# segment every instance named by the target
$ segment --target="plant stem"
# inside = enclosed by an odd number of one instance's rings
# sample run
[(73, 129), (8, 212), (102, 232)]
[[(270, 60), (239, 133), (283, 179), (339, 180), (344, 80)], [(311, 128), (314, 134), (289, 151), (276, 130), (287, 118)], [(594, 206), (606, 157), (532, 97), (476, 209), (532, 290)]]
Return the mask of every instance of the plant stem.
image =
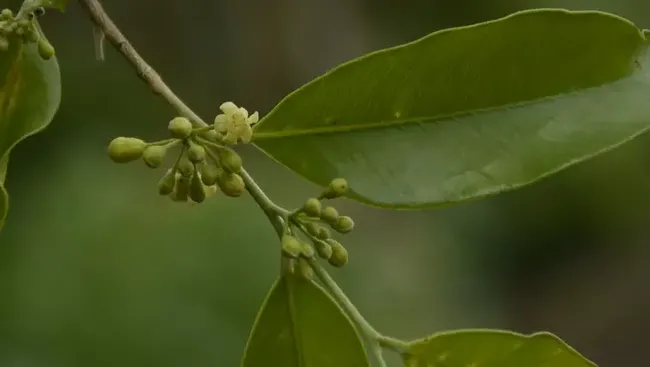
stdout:
[[(122, 33), (105, 11), (99, 0), (79, 0), (79, 4), (86, 12), (96, 28), (104, 34), (106, 39), (118, 52), (124, 56), (135, 69), (139, 78), (145, 82), (155, 94), (161, 95), (180, 115), (190, 119), (195, 126), (204, 127), (209, 125), (179, 98), (163, 80), (161, 76), (143, 59)], [(245, 182), (246, 189), (270, 219), (277, 233), (284, 226), (281, 216), (286, 214), (284, 209), (273, 203), (263, 192), (248, 173), (243, 168), (240, 174)]]
[[(78, 0), (80, 4), (96, 27), (95, 31), (103, 33), (107, 41), (121, 54), (127, 59), (137, 72), (138, 77), (146, 83), (154, 93), (159, 95), (167, 101), (180, 115), (189, 119), (195, 126), (204, 127), (209, 125), (181, 100), (165, 83), (158, 73), (143, 59), (110, 18), (98, 0)], [(333, 296), (341, 305), (349, 316), (358, 327), (365, 338), (371, 345), (371, 352), (375, 357), (380, 367), (386, 367), (381, 351), (381, 347), (392, 349), (398, 352), (402, 352), (407, 349), (405, 342), (382, 335), (369, 324), (327, 272), (314, 258), (308, 258), (307, 260), (321, 281)], [(273, 226), (277, 234), (281, 237), (284, 233), (285, 221), (289, 220), (291, 212), (275, 204), (261, 189), (247, 171), (242, 168), (240, 174), (250, 195), (264, 212)]]

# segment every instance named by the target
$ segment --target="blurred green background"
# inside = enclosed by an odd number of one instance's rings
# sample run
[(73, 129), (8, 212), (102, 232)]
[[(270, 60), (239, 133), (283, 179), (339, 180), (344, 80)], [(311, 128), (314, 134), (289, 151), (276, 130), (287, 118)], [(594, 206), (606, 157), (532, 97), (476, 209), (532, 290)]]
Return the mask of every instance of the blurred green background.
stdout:
[[(51, 127), (16, 147), (11, 157), (7, 185), (11, 198), (11, 212), (0, 238), (0, 367), (238, 366), (252, 322), (279, 269), (278, 246), (273, 230), (251, 199), (214, 198), (199, 206), (180, 205), (158, 197), (155, 186), (162, 172), (147, 170), (142, 164), (115, 165), (106, 158), (106, 145), (115, 136), (138, 136), (150, 141), (166, 137), (166, 123), (175, 113), (145, 87), (118, 53), (107, 46), (105, 63), (95, 62), (91, 26), (74, 0), (64, 15), (51, 10), (41, 23), (57, 51), (63, 79), (63, 103)], [(340, 209), (355, 218), (358, 230), (344, 238), (352, 259), (347, 268), (331, 271), (358, 307), (378, 329), (405, 340), (452, 328), (505, 328), (527, 333), (544, 329), (555, 333), (601, 366), (636, 367), (647, 364), (646, 330), (650, 327), (650, 245), (650, 137), (643, 136), (626, 146), (517, 192), (436, 211), (403, 212), (374, 209), (345, 200)], [(650, 29), (650, 2), (643, 0), (196, 0), (181, 1), (105, 1), (105, 7), (140, 52), (190, 105), (207, 118), (216, 115), (220, 103), (228, 99), (264, 114), (287, 93), (339, 63), (376, 49), (407, 42), (436, 30), (496, 18), (521, 9), (543, 7), (602, 10), (616, 13)], [(319, 190), (252, 148), (240, 149), (249, 170), (271, 197), (291, 208)], [(0, 1), (0, 7), (16, 6), (17, 1)]]

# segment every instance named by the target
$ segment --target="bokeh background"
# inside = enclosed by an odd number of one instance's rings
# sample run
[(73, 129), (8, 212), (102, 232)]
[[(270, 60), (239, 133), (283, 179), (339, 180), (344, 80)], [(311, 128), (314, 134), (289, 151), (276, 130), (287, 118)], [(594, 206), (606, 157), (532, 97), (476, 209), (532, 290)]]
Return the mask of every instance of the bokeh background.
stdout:
[[(42, 23), (57, 51), (63, 79), (63, 102), (57, 117), (46, 131), (23, 142), (12, 153), (7, 182), (12, 208), (0, 241), (0, 367), (131, 367), (238, 366), (252, 322), (279, 269), (278, 244), (272, 228), (250, 198), (233, 199), (216, 197), (199, 206), (180, 205), (158, 197), (155, 186), (162, 172), (145, 169), (143, 164), (115, 165), (106, 158), (105, 147), (113, 137), (123, 135), (155, 140), (164, 138), (173, 111), (145, 87), (116, 52), (107, 46), (105, 63), (95, 62), (91, 26), (74, 0), (65, 14), (50, 11)], [(650, 137), (643, 136), (621, 148), (524, 189), (501, 196), (433, 211), (408, 212), (379, 210), (342, 200), (340, 209), (356, 219), (358, 230), (344, 238), (352, 259), (346, 268), (332, 272), (357, 306), (378, 329), (405, 340), (453, 328), (505, 328), (526, 333), (542, 330), (554, 332), (601, 366), (634, 367), (647, 365), (647, 333), (650, 321)], [(220, 103), (228, 99), (265, 114), (287, 93), (333, 66), (373, 50), (413, 40), (438, 29), (492, 19), (522, 9), (540, 7), (605, 10), (627, 17), (642, 27), (650, 28), (650, 2), (641, 0), (186, 0), (105, 0), (107, 10), (137, 48), (188, 103), (207, 119), (216, 114)], [(251, 173), (276, 201), (291, 208), (320, 190), (251, 148), (240, 150)], [(16, 6), (17, 1), (0, 1), (0, 7)]]

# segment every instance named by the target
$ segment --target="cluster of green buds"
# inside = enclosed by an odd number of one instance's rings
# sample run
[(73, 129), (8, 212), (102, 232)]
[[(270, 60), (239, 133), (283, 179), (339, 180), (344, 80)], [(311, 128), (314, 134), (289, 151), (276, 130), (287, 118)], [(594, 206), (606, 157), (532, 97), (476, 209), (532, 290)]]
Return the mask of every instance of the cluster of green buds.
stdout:
[(45, 37), (37, 21), (37, 17), (44, 15), (45, 11), (41, 6), (33, 11), (25, 14), (20, 13), (15, 16), (11, 9), (6, 8), (0, 11), (0, 52), (5, 52), (9, 50), (11, 45), (14, 41), (27, 44), (36, 43), (38, 48), (38, 53), (43, 59), (48, 60), (54, 56), (55, 52), (54, 48)]
[(150, 168), (158, 168), (162, 166), (170, 148), (181, 146), (172, 166), (167, 171), (158, 183), (158, 193), (175, 201), (200, 203), (220, 191), (230, 197), (239, 197), (246, 191), (245, 183), (240, 174), (242, 167), (242, 158), (227, 145), (250, 141), (250, 135), (242, 136), (242, 131), (248, 135), (247, 129), (241, 129), (242, 123), (250, 128), (250, 124), (257, 121), (257, 113), (250, 117), (244, 109), (236, 107), (232, 102), (225, 102), (221, 107), (223, 114), (215, 120), (215, 125), (195, 128), (190, 120), (184, 117), (176, 117), (169, 122), (168, 129), (172, 138), (155, 142), (146, 142), (141, 139), (132, 137), (119, 137), (112, 140), (108, 147), (108, 155), (115, 163), (126, 163), (141, 160)]
[[(283, 255), (291, 260), (293, 265), (297, 266), (301, 274), (308, 278), (312, 278), (312, 271), (304, 259), (317, 256), (328, 261), (331, 266), (342, 267), (348, 263), (348, 253), (343, 245), (332, 237), (332, 230), (341, 234), (350, 233), (354, 228), (354, 222), (351, 217), (340, 214), (334, 206), (324, 205), (323, 200), (334, 199), (345, 195), (349, 189), (347, 181), (342, 178), (333, 179), (320, 196), (307, 199), (302, 207), (292, 212), (288, 219), (288, 225), (281, 242)], [(308, 238), (310, 243), (304, 242), (296, 235), (296, 229)]]

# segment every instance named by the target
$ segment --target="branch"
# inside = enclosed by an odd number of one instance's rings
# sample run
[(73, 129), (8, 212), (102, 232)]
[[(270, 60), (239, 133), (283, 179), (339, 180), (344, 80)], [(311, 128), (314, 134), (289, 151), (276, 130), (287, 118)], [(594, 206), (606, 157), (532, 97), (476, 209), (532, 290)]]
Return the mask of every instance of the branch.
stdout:
[[(96, 33), (103, 33), (107, 41), (121, 54), (127, 59), (137, 72), (138, 77), (148, 85), (152, 91), (165, 99), (180, 115), (189, 119), (195, 126), (204, 127), (209, 125), (182, 101), (165, 83), (160, 76), (139, 54), (109, 17), (98, 0), (79, 0), (80, 5), (86, 12), (94, 24)], [(369, 324), (326, 271), (315, 258), (308, 258), (308, 262), (324, 285), (339, 302), (367, 340), (371, 343), (371, 350), (381, 367), (386, 366), (381, 352), (381, 347), (389, 348), (399, 352), (406, 350), (406, 343), (383, 335), (378, 332)], [(243, 167), (240, 174), (245, 183), (246, 189), (271, 222), (277, 234), (281, 237), (284, 232), (285, 223), (289, 218), (291, 212), (275, 204), (263, 191)]]
[[(160, 76), (139, 54), (107, 14), (98, 0), (79, 0), (79, 3), (94, 24), (96, 33), (102, 33), (107, 41), (121, 54), (127, 59), (137, 72), (138, 77), (146, 83), (152, 91), (162, 97), (181, 115), (189, 119), (195, 126), (204, 127), (209, 125), (180, 99), (166, 84)], [(248, 173), (242, 168), (241, 175), (245, 183), (246, 189), (260, 207), (265, 213), (280, 236), (284, 223), (281, 217), (286, 216), (288, 212), (274, 203), (267, 197)]]

